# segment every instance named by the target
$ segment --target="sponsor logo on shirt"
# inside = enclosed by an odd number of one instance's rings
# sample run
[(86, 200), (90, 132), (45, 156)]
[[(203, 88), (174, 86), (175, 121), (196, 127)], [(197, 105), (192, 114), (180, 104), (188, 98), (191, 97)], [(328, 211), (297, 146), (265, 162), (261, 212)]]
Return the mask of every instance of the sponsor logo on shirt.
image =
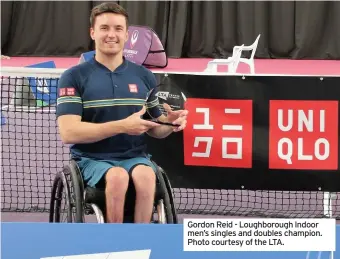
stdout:
[(129, 89), (131, 93), (138, 93), (138, 89), (136, 84), (129, 84)]

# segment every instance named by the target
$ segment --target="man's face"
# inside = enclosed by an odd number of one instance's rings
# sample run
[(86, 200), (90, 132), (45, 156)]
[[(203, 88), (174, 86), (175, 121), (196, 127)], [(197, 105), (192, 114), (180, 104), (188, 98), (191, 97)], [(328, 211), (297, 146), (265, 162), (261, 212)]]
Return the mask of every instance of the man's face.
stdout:
[(128, 38), (128, 35), (125, 16), (121, 15), (112, 13), (104, 13), (96, 17), (94, 27), (90, 31), (91, 38), (95, 41), (96, 45), (96, 50), (104, 54), (109, 55), (114, 55), (118, 54), (123, 51), (124, 45)]

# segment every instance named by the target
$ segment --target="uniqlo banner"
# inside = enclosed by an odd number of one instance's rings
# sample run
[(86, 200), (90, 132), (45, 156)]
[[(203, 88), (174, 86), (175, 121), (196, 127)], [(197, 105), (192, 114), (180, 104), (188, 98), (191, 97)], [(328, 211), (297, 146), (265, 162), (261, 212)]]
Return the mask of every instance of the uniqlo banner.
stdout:
[[(181, 89), (187, 98), (185, 106), (189, 112), (186, 129), (182, 132), (173, 134), (164, 140), (148, 138), (149, 152), (157, 163), (166, 171), (173, 188), (250, 190), (309, 191), (340, 191), (339, 148), (339, 114), (340, 78), (327, 78), (321, 79), (313, 77), (285, 77), (209, 75), (189, 75), (167, 73), (168, 78)], [(157, 77), (160, 82), (164, 75), (158, 71)]]

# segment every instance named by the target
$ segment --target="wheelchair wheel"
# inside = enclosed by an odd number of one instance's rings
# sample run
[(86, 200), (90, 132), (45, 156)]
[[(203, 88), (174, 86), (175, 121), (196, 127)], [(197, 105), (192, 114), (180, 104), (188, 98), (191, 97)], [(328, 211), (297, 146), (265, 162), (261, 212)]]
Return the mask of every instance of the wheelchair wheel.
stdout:
[(72, 204), (75, 212), (74, 215), (74, 222), (79, 223), (84, 223), (84, 190), (83, 179), (82, 179), (80, 171), (75, 161), (71, 160), (70, 164), (64, 168), (64, 173), (68, 176), (71, 183), (71, 192)]
[(85, 189), (84, 196), (84, 215), (88, 216), (89, 215), (94, 215), (96, 218), (96, 222), (99, 223), (105, 223), (106, 219), (106, 212), (105, 189), (98, 189), (87, 186)]
[(171, 187), (167, 177), (166, 176), (165, 172), (159, 167), (158, 166), (159, 169), (157, 174), (158, 182), (158, 189), (160, 193), (156, 195), (158, 196), (155, 201), (156, 202), (155, 207), (158, 217), (158, 222), (156, 223), (163, 224), (178, 224), (176, 210), (175, 212), (174, 207)]
[(164, 180), (164, 185), (165, 183), (166, 188), (169, 198), (169, 205), (171, 208), (172, 212), (173, 222), (174, 224), (178, 224), (178, 219), (177, 212), (175, 206), (173, 194), (171, 185), (169, 180), (163, 169), (160, 169), (161, 173)]
[[(69, 223), (73, 222), (80, 223), (84, 223), (83, 196), (83, 185), (82, 178), (80, 178), (80, 173), (78, 168), (75, 162), (71, 160), (71, 163), (64, 167), (63, 171), (57, 174), (53, 184), (51, 197), (50, 208), (49, 222), (64, 222), (60, 220), (62, 211), (63, 212), (66, 210), (67, 216), (66, 218)], [(65, 209), (61, 208), (62, 203), (68, 207)]]
[[(52, 189), (52, 194), (51, 198), (50, 207), (49, 222), (68, 222), (68, 223), (72, 222), (72, 208), (70, 205), (70, 189), (64, 173), (63, 172), (59, 172), (55, 177)], [(61, 215), (66, 212), (66, 216), (65, 218)]]

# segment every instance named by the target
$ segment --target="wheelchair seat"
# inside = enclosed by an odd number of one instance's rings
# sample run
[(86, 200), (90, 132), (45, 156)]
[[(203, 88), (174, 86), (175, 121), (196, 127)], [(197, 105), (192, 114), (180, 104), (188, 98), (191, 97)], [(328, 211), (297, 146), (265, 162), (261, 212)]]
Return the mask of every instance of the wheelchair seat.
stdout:
[[(49, 222), (61, 222), (61, 212), (62, 214), (61, 204), (64, 199), (67, 207), (64, 211), (66, 212), (66, 222), (85, 222), (85, 215), (90, 215), (95, 214), (98, 223), (106, 223), (105, 189), (94, 188), (85, 185), (80, 171), (75, 161), (71, 160), (69, 164), (65, 166), (61, 172), (58, 172), (54, 180), (51, 196)], [(165, 224), (178, 223), (177, 214), (175, 208), (171, 185), (163, 169), (153, 162), (158, 169), (156, 173), (156, 189), (155, 193), (153, 218), (150, 222)], [(134, 223), (135, 189), (132, 180), (130, 180), (126, 196), (124, 210), (124, 223)], [(63, 198), (63, 193), (65, 197)], [(157, 217), (155, 218), (155, 213)]]

